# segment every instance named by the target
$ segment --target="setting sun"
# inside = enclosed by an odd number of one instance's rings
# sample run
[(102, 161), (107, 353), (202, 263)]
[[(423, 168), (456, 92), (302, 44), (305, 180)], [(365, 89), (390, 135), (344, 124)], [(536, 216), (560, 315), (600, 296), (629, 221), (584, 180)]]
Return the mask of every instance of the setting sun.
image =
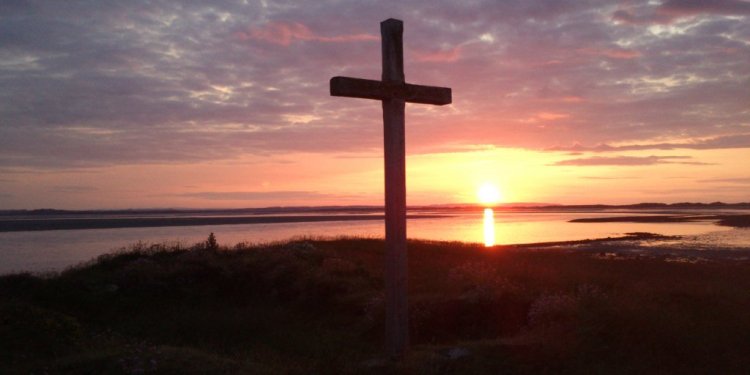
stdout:
[(497, 203), (502, 199), (501, 194), (497, 187), (490, 183), (483, 183), (479, 188), (477, 192), (477, 196), (480, 203), (485, 204), (493, 204)]

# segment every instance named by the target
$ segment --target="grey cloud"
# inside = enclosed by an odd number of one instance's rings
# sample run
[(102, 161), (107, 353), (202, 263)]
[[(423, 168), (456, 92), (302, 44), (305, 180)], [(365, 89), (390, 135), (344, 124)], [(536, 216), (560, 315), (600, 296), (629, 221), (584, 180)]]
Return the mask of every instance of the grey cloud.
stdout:
[(306, 191), (270, 191), (266, 192), (248, 191), (246, 192), (198, 192), (179, 194), (182, 197), (186, 197), (210, 200), (254, 200), (297, 199), (320, 199), (333, 197), (330, 195), (316, 192)]
[(750, 2), (739, 0), (714, 0), (710, 1), (694, 0), (667, 0), (658, 5), (646, 4), (635, 2), (629, 6), (629, 9), (619, 9), (612, 14), (612, 19), (618, 21), (626, 23), (639, 25), (644, 24), (668, 24), (685, 17), (699, 15), (745, 15), (750, 14)]
[(669, 164), (706, 165), (706, 163), (691, 161), (689, 156), (652, 156), (645, 157), (627, 156), (605, 157), (594, 157), (571, 159), (561, 161), (551, 164), (557, 166), (641, 166), (646, 165)]
[(668, 0), (660, 5), (659, 10), (663, 12), (679, 14), (679, 15), (688, 14), (698, 14), (702, 13), (715, 14), (722, 14), (735, 15), (750, 14), (750, 2), (738, 0), (714, 0), (710, 1), (694, 0)]
[(68, 193), (73, 194), (90, 193), (99, 191), (99, 189), (91, 186), (77, 185), (58, 185), (50, 187), (49, 191), (55, 193)]
[[(609, 22), (618, 4), (581, 1), (487, 1), (417, 4), (394, 1), (361, 3), (355, 1), (327, 2), (244, 4), (235, 1), (195, 2), (2, 2), (0, 25), (0, 166), (53, 168), (233, 158), (243, 153), (270, 154), (291, 151), (315, 152), (377, 150), (382, 145), (379, 103), (328, 97), (329, 77), (339, 75), (379, 78), (380, 49), (376, 40), (335, 42), (348, 35), (377, 34), (378, 22), (395, 14), (406, 22), (405, 46), (407, 78), (410, 82), (450, 86), (454, 89), (454, 106), (431, 112), (417, 107), (409, 109), (409, 152), (459, 145), (485, 144), (542, 149), (558, 144), (603, 144), (626, 141), (634, 143), (679, 136), (702, 138), (747, 132), (750, 78), (747, 16), (739, 20), (717, 17), (701, 19), (681, 34), (655, 36), (646, 29)], [(240, 37), (242, 33), (274, 23), (301, 24), (317, 37), (282, 45)], [(418, 55), (455, 50), (459, 53), (453, 61), (418, 60)], [(643, 0), (621, 10), (637, 16), (658, 10)], [(538, 121), (537, 112), (564, 113), (569, 117), (553, 121)]]
[(569, 147), (554, 147), (546, 149), (549, 151), (584, 152), (613, 152), (643, 150), (664, 150), (687, 149), (702, 150), (717, 149), (750, 148), (750, 134), (743, 134), (741, 135), (734, 135), (717, 137), (695, 141), (688, 143), (666, 143), (644, 144), (638, 144), (618, 146), (611, 146), (607, 144), (601, 144), (593, 146), (587, 146), (579, 144), (575, 144)]
[(750, 177), (743, 177), (739, 178), (728, 178), (712, 179), (700, 180), (697, 182), (706, 183), (722, 183), (737, 184), (741, 184), (745, 185), (750, 184)]

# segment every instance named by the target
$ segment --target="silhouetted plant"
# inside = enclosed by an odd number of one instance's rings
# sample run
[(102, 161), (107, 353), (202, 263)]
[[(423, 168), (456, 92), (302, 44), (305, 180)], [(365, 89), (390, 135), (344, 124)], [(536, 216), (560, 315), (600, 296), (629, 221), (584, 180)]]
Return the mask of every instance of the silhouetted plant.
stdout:
[(205, 248), (209, 250), (214, 250), (218, 249), (218, 243), (215, 236), (213, 232), (211, 232), (205, 244)]

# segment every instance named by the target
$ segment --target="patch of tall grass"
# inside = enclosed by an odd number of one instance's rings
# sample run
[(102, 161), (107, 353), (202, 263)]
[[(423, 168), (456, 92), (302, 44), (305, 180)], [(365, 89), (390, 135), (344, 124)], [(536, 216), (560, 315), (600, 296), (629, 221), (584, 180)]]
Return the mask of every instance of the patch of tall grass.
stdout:
[(587, 252), (482, 247), (476, 244), (409, 241), (409, 287), (412, 354), (400, 363), (371, 361), (380, 355), (383, 329), (383, 240), (375, 238), (303, 238), (285, 242), (223, 246), (216, 238), (194, 245), (140, 243), (59, 273), (43, 277), (27, 274), (0, 276), (0, 367), (13, 372), (96, 372), (369, 373), (733, 373), (750, 367), (750, 319), (745, 318), (750, 305), (750, 262), (671, 263), (657, 258), (609, 259)]

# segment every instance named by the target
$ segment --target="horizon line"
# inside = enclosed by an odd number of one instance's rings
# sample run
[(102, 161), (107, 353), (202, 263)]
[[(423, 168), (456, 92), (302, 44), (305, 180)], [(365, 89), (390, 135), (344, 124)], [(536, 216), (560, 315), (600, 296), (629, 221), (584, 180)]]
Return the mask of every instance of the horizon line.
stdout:
[[(0, 213), (29, 212), (39, 213), (44, 212), (128, 212), (170, 211), (181, 212), (212, 211), (210, 212), (226, 211), (266, 210), (323, 209), (337, 210), (352, 209), (384, 209), (384, 205), (361, 205), (277, 205), (253, 207), (222, 208), (210, 207), (172, 207), (92, 208), (75, 209), (59, 208), (34, 208), (0, 209)], [(510, 202), (490, 204), (474, 203), (451, 203), (408, 205), (406, 209), (435, 208), (466, 208), (470, 207), (493, 208), (565, 208), (588, 207), (604, 207), (619, 208), (646, 207), (650, 206), (659, 207), (702, 206), (750, 206), (750, 201), (744, 202), (732, 202), (714, 201), (712, 202), (675, 202), (671, 203), (661, 202), (644, 202), (624, 204), (591, 203), (581, 204), (546, 203), (540, 202)]]

